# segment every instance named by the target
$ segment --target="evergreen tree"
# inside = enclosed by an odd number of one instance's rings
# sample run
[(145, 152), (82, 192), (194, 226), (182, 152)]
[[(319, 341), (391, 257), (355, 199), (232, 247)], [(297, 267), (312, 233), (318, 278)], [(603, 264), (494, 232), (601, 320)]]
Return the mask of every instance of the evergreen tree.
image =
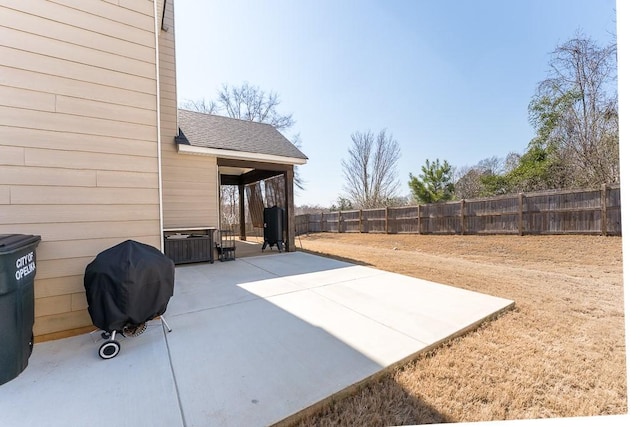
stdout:
[(446, 160), (441, 164), (438, 158), (435, 162), (431, 162), (427, 159), (425, 163), (421, 168), (422, 173), (417, 176), (417, 177), (410, 173), (409, 187), (414, 198), (418, 203), (424, 204), (452, 200), (454, 196), (453, 173), (452, 168)]

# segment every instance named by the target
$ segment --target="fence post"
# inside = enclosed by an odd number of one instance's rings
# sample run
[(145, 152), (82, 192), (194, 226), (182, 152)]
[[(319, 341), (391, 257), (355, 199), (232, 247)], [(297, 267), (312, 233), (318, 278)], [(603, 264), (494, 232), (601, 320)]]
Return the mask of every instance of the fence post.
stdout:
[(430, 223), (431, 213), (429, 210), (429, 204), (422, 205), (427, 211), (427, 220), (424, 229), (424, 234), (428, 234), (430, 233), (430, 229), (429, 227)]
[(388, 234), (389, 234), (389, 209), (387, 205), (385, 208), (385, 233)]
[(359, 233), (363, 233), (362, 220), (363, 217), (362, 210), (361, 208), (359, 211)]
[(418, 226), (417, 228), (419, 236), (421, 233), (422, 235), (422, 227), (421, 214), (421, 210), (420, 205), (417, 205), (417, 215)]
[(461, 202), (460, 206), (460, 210), (461, 230), (461, 235), (464, 235), (465, 233), (464, 211), (465, 203), (465, 199), (462, 199)]
[(338, 214), (338, 225), (337, 223), (338, 229), (338, 233), (341, 233), (342, 227), (343, 216), (342, 215), (342, 211), (339, 211)]
[(601, 235), (606, 236), (608, 231), (607, 216), (607, 184), (602, 184), (601, 189)]
[(518, 196), (519, 210), (519, 219), (518, 228), (519, 234), (521, 237), (524, 233), (523, 226), (523, 216), (524, 202), (523, 204), (524, 195), (521, 191)]
[(320, 232), (324, 232), (324, 214), (325, 213), (321, 212), (320, 225)]

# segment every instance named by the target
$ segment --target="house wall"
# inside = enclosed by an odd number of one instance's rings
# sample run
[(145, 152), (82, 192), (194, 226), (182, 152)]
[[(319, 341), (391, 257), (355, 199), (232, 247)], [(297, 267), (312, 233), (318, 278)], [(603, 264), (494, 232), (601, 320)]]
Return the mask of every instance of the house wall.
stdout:
[[(64, 331), (90, 326), (83, 281), (85, 267), (99, 252), (124, 240), (131, 239), (161, 247), (157, 113), (156, 45), (154, 4), (153, 0), (0, 0), (0, 233), (37, 234), (43, 239), (37, 249), (37, 273), (35, 283), (35, 335), (43, 339)], [(164, 138), (175, 126), (175, 105), (175, 70), (167, 65), (174, 57), (173, 48), (163, 44), (163, 55), (161, 99)]]
[[(177, 116), (174, 14), (173, 0), (167, 0), (165, 12), (165, 31), (159, 32), (160, 59), (161, 123), (163, 219), (164, 229), (183, 228), (217, 227), (219, 211), (218, 207), (219, 185), (217, 166), (217, 161), (215, 157), (178, 154), (174, 138), (178, 132)], [(162, 16), (162, 1), (158, 1), (159, 16)]]

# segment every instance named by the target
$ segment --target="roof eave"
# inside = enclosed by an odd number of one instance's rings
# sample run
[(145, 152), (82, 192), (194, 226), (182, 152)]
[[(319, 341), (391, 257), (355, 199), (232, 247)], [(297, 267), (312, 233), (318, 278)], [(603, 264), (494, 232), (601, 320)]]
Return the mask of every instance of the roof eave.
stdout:
[(212, 148), (181, 144), (176, 144), (178, 149), (178, 153), (193, 155), (200, 155), (217, 157), (230, 159), (256, 161), (292, 165), (302, 165), (307, 163), (307, 159), (274, 155), (221, 149)]

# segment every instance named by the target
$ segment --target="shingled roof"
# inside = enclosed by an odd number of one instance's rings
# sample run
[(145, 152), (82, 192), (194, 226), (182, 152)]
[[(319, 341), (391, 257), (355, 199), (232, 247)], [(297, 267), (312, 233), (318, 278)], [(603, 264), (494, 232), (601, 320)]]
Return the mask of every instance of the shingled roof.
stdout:
[(176, 139), (177, 144), (186, 144), (197, 147), (279, 156), (298, 159), (308, 159), (298, 148), (287, 139), (272, 125), (227, 117), (178, 109), (178, 122), (180, 133)]

